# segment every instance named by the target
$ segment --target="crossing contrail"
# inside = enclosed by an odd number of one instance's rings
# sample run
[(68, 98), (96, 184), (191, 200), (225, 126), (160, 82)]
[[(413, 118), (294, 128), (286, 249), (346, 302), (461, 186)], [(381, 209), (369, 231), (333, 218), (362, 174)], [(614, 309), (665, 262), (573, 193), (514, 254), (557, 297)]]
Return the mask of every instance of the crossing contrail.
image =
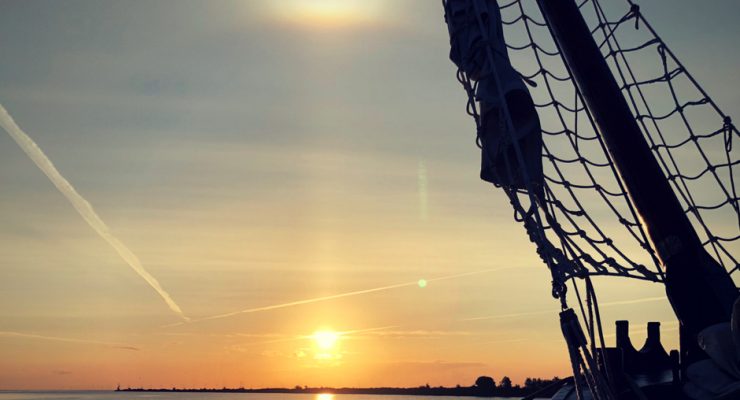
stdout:
[[(509, 269), (518, 267), (503, 267), (501, 268), (496, 268), (450, 275), (433, 278), (378, 287), (313, 298), (260, 307), (252, 308), (191, 320), (188, 322), (198, 322), (226, 318), (242, 314), (246, 314), (272, 310), (314, 303), (348, 297), (390, 290), (405, 287), (417, 286), (424, 287), (431, 282), (451, 279)], [(169, 327), (178, 326), (184, 324), (183, 322), (176, 323), (164, 326)]]
[(72, 338), (52, 336), (42, 335), (31, 333), (26, 333), (10, 331), (0, 331), (0, 337), (14, 337), (36, 339), (64, 342), (72, 343), (89, 344), (97, 345), (133, 351), (138, 351), (141, 350), (137, 347), (123, 343), (108, 342), (88, 340)]
[(127, 246), (111, 233), (107, 226), (94, 210), (91, 204), (80, 195), (75, 189), (61, 174), (38, 146), (16, 123), (4, 107), (0, 104), (0, 124), (16, 142), (27, 155), (66, 198), (93, 230), (111, 246), (127, 264), (159, 294), (173, 312), (184, 320), (188, 319), (177, 304), (152, 275), (145, 270), (140, 260)]

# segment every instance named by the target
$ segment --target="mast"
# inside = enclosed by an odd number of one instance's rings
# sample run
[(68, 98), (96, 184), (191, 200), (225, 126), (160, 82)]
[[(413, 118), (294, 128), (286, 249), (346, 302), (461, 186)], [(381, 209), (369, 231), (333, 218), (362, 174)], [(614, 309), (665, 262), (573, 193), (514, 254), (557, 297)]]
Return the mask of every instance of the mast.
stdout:
[(647, 231), (652, 246), (666, 272), (666, 290), (668, 298), (681, 324), (681, 338), (684, 361), (690, 362), (702, 356), (696, 341), (696, 334), (708, 326), (729, 320), (738, 291), (728, 274), (706, 251), (648, 145), (608, 65), (596, 43), (574, 0), (538, 0), (539, 6), (577, 86), (580, 91), (628, 193)]

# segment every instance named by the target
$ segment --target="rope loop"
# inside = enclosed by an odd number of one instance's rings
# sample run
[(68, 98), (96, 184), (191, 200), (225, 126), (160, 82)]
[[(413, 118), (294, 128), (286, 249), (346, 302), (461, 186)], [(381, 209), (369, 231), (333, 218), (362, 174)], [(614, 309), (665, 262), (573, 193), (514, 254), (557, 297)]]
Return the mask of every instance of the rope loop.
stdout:
[(661, 58), (662, 64), (663, 62), (664, 68), (667, 64), (667, 49), (664, 43), (661, 41), (659, 45), (657, 47), (657, 51), (659, 54)]
[(557, 299), (559, 299), (561, 303), (561, 307), (563, 307), (563, 309), (567, 308), (567, 302), (566, 298), (567, 288), (562, 282), (558, 282), (555, 278), (552, 281), (552, 296)]
[(732, 133), (735, 129), (730, 116), (725, 116), (723, 120), (724, 139), (725, 143), (725, 150), (729, 153), (732, 149), (732, 140), (733, 136)]
[(637, 4), (633, 3), (630, 8), (630, 18), (635, 18), (635, 29), (638, 30), (639, 28), (639, 23), (641, 15), (640, 12), (640, 6)]

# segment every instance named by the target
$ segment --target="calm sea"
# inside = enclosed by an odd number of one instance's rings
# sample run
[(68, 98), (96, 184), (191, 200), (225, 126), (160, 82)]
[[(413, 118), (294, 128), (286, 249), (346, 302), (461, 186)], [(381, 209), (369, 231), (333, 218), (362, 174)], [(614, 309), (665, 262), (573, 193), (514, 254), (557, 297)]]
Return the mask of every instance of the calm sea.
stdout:
[[(279, 400), (283, 399), (292, 400), (411, 400), (415, 399), (422, 400), (475, 399), (470, 397), (424, 396), (366, 395), (331, 395), (333, 396), (310, 394), (263, 394), (241, 393), (152, 393), (130, 392), (96, 391), (65, 391), (43, 392), (18, 392), (0, 391), (0, 400)], [(504, 400), (504, 398), (489, 398), (493, 400)]]

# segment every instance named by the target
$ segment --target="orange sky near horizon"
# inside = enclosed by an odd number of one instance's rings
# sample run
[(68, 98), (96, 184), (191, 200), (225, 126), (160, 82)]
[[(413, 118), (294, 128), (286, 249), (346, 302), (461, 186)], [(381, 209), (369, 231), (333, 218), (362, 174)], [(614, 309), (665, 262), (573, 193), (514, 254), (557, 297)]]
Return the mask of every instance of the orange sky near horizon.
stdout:
[[(559, 302), (551, 297), (550, 276), (501, 193), (478, 179), (479, 156), (463, 93), (456, 82), (440, 3), (421, 0), (136, 1), (129, 3), (83, 0), (66, 3), (38, 0), (0, 3), (0, 45), (7, 60), (0, 68), (0, 102), (164, 288), (191, 321), (184, 323), (87, 223), (0, 128), (0, 255), (3, 271), (0, 294), (0, 389), (112, 389), (116, 387), (235, 387), (472, 385), (478, 376), (509, 377), (518, 384), (528, 377), (568, 376), (570, 368), (558, 321)], [(663, 321), (663, 345), (674, 349), (678, 343), (675, 319), (660, 284), (596, 278), (606, 333), (612, 334), (614, 320), (631, 319), (634, 345), (643, 343), (647, 321)], [(740, 96), (720, 82), (732, 69), (697, 72), (727, 103), (740, 104)], [(701, 59), (702, 43), (685, 41), (689, 57)], [(669, 33), (682, 30), (681, 15), (664, 26)]]

